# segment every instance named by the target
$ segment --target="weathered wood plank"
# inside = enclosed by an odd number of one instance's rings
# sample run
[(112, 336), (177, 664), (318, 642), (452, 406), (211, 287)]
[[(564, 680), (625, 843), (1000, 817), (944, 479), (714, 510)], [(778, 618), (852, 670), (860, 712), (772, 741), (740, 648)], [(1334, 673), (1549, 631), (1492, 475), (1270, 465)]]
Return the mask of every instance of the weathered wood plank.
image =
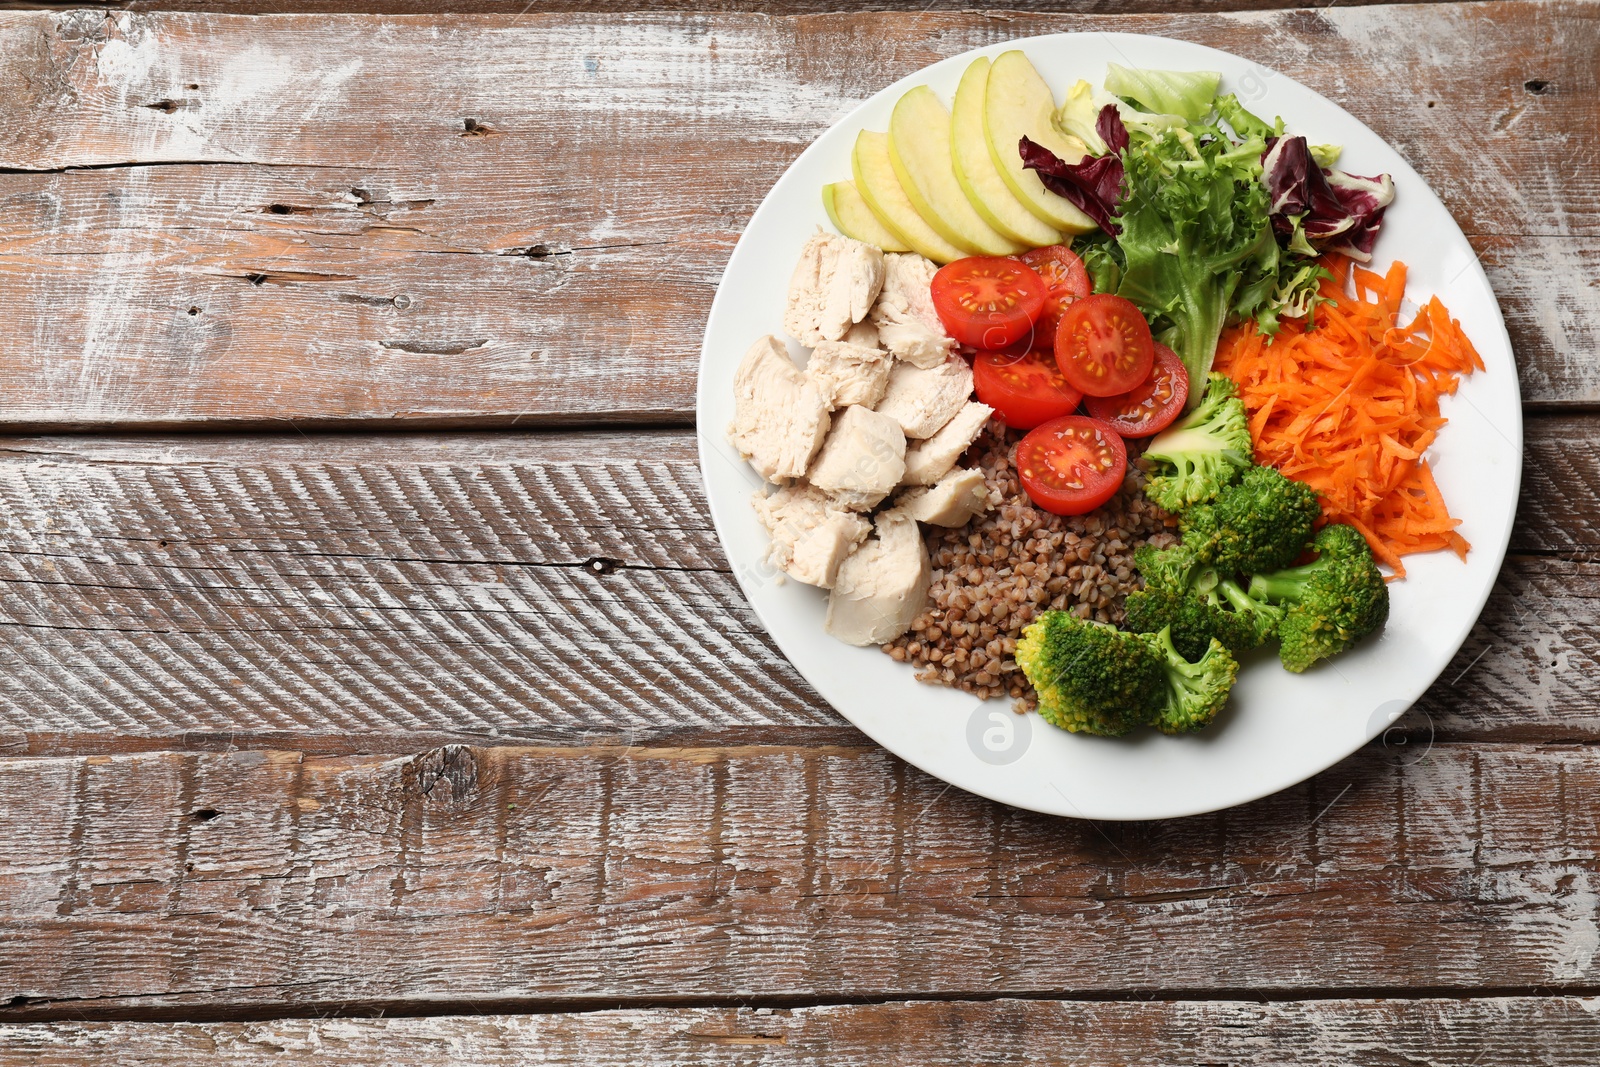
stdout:
[(1112, 826), (1035, 816), (977, 799), (912, 770), (877, 748), (450, 748), (407, 755), (312, 759), (291, 751), (0, 760), (0, 817), (26, 832), (0, 838), (1, 1016), (14, 1021), (267, 1006), (287, 1014), (394, 1007), (624, 1005), (666, 1000), (1103, 994), (1172, 996), (1227, 989), (1296, 997), (1323, 991), (1585, 991), (1594, 989), (1600, 829), (1590, 799), (1600, 788), (1600, 752), (1592, 746), (1466, 745), (1412, 751), (1371, 747), (1310, 783), (1237, 810), (1185, 820)]
[(1495, 997), (1475, 1000), (1112, 1003), (1051, 1001), (915, 1002), (798, 1008), (703, 1008), (616, 1010), (576, 1014), (461, 1016), (395, 1019), (280, 1020), (246, 1023), (74, 1023), (0, 1025), (0, 1066), (59, 1067), (109, 1059), (128, 1067), (204, 1062), (237, 1065), (416, 1063), (443, 1055), (480, 1067), (522, 1067), (534, 1064), (646, 1067), (681, 1064), (816, 1067), (935, 1067), (979, 1061), (998, 1066), (1063, 1062), (1063, 1048), (1098, 1067), (1144, 1064), (1226, 1064), (1232, 1067), (1371, 1067), (1533, 1063), (1546, 1067), (1590, 1067), (1600, 1056), (1599, 1002), (1575, 997)]
[[(828, 0), (683, 0), (534, 0), (526, 5), (517, 0), (451, 0), (452, 13), (519, 15), (525, 14), (564, 13), (591, 15), (614, 11), (621, 14), (658, 11), (715, 12), (759, 12), (772, 16), (786, 16), (846, 12), (907, 10), (900, 0), (865, 0), (859, 3)], [(115, 11), (144, 12), (181, 11), (236, 14), (396, 14), (435, 15), (439, 7), (427, 0), (108, 0), (97, 7)], [(1150, 0), (1082, 0), (1074, 5), (1074, 13), (1112, 15), (1135, 13), (1216, 13), (1300, 7), (1291, 0), (1175, 0), (1169, 4)], [(1011, 0), (996, 10), (1049, 13), (1060, 9), (1048, 0)], [(971, 11), (959, 0), (929, 0), (916, 6), (918, 11)], [(74, 0), (42, 0), (29, 8), (69, 8), (75, 6)], [(1476, 0), (1419, 0), (1425, 3), (1480, 2)], [(1381, 0), (1354, 0), (1355, 7)], [(23, 7), (21, 0), (10, 0), (11, 6)]]
[[(707, 514), (689, 432), (392, 436), (108, 438), (61, 437), (0, 439), (0, 729), (12, 751), (99, 752), (106, 744), (217, 747), (287, 743), (331, 754), (412, 737), (417, 744), (458, 740), (572, 743), (610, 738), (786, 741), (786, 729), (821, 730), (832, 741), (845, 726), (771, 645), (728, 570)], [(1540, 418), (1529, 422), (1523, 507), (1511, 562), (1472, 638), (1406, 726), (1448, 736), (1532, 740), (1600, 737), (1597, 619), (1600, 615), (1600, 417)]]
[[(1176, 35), (1229, 49), (1301, 79), (1360, 115), (1411, 159), (1475, 237), (1513, 326), (1526, 395), (1539, 404), (1600, 401), (1600, 376), (1591, 359), (1600, 304), (1584, 242), (1600, 231), (1600, 197), (1577, 176), (1600, 113), (1592, 57), (1600, 43), (1600, 22), (1590, 4), (1535, 2), (1217, 15), (840, 14), (783, 18), (749, 15), (367, 17), (285, 16), (268, 20), (198, 14), (13, 13), (0, 20), (0, 81), (22, 87), (1, 106), (0, 165), (46, 173), (0, 174), (0, 298), (15, 324), (0, 360), (0, 423), (14, 428), (395, 421), (434, 426), (580, 420), (687, 421), (702, 323), (729, 248), (760, 198), (802, 146), (875, 89), (936, 59), (973, 46), (1050, 30), (1117, 29)], [(868, 41), (873, 63), (854, 60)]]

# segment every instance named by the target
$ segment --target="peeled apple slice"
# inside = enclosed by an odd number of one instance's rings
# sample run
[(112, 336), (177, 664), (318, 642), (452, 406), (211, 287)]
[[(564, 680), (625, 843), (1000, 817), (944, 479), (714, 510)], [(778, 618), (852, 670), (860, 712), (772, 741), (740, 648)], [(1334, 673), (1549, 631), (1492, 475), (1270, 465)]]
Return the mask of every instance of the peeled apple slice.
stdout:
[(894, 106), (888, 133), (891, 164), (904, 192), (923, 219), (946, 240), (974, 255), (1003, 256), (1023, 251), (1023, 246), (995, 230), (975, 210), (956, 180), (952, 159), (950, 114), (928, 86), (917, 86), (906, 92)]
[(991, 157), (985, 132), (984, 117), (987, 85), (991, 64), (989, 58), (981, 57), (968, 66), (955, 95), (951, 122), (953, 166), (956, 178), (971, 205), (992, 228), (1012, 240), (1031, 247), (1039, 247), (1062, 243), (1063, 235), (1030, 212), (1008, 188)]
[(1035, 173), (1023, 167), (1017, 146), (1024, 135), (1050, 150), (1067, 163), (1076, 163), (1087, 153), (1082, 143), (1058, 132), (1050, 120), (1056, 104), (1050, 89), (1023, 52), (1014, 50), (1004, 53), (992, 63), (986, 87), (985, 126), (990, 155), (1003, 181), (1017, 199), (1040, 220), (1053, 227), (1071, 233), (1087, 233), (1097, 228), (1096, 223), (1070, 202), (1047, 189)]
[(852, 166), (856, 187), (876, 217), (907, 247), (940, 264), (963, 258), (968, 254), (945, 239), (922, 218), (900, 185), (890, 160), (887, 134), (863, 130), (858, 136), (852, 155)]
[(823, 204), (831, 222), (843, 235), (875, 246), (886, 252), (906, 252), (911, 248), (899, 240), (872, 212), (852, 181), (847, 180), (823, 186), (822, 193)]

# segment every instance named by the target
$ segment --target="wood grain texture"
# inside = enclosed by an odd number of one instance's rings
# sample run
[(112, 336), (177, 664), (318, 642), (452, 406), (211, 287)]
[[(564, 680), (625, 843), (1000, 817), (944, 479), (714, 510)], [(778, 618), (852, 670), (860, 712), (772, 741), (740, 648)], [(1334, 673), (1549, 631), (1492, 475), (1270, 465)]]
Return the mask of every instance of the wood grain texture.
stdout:
[(1589, 1067), (1600, 1058), (1600, 1001), (1554, 996), (1411, 1001), (1345, 1000), (1276, 1003), (1218, 1002), (1113, 1003), (1009, 1000), (937, 1003), (919, 1002), (799, 1008), (704, 1008), (615, 1010), (573, 1014), (392, 1019), (276, 1020), (253, 1023), (160, 1024), (119, 1022), (0, 1025), (0, 1066), (73, 1067), (86, 1061), (143, 1067), (204, 1062), (239, 1066), (303, 1064), (407, 1067), (443, 1057), (483, 1067), (570, 1064), (640, 1067), (695, 1064), (734, 1067), (937, 1067), (976, 1062), (1003, 1067), (1070, 1062), (1071, 1054), (1099, 1067), (1159, 1064), (1225, 1064), (1231, 1067), (1463, 1067), (1475, 1064), (1537, 1063), (1542, 1067)]
[[(120, 739), (124, 748), (292, 745), (330, 754), (393, 743), (585, 743), (604, 739), (797, 740), (782, 730), (824, 731), (821, 742), (855, 738), (772, 645), (730, 573), (708, 516), (690, 432), (499, 435), (0, 439), (0, 741), (12, 752), (94, 752)], [(1599, 615), (1600, 417), (1530, 420), (1523, 510), (1511, 560), (1467, 645), (1403, 728), (1448, 736), (1551, 741), (1600, 737)]]
[(1054, 30), (1117, 29), (1179, 36), (1228, 49), (1304, 81), (1367, 121), (1415, 164), (1474, 238), (1512, 325), (1525, 395), (1541, 405), (1600, 401), (1600, 372), (1592, 361), (1600, 303), (1588, 242), (1600, 231), (1600, 201), (1585, 174), (1600, 113), (1594, 64), (1600, 25), (1592, 5), (1562, 1), (1228, 14), (1088, 15), (863, 13), (785, 17), (697, 14), (252, 18), (204, 14), (11, 13), (0, 20), (0, 82), (20, 87), (1, 105), (0, 166), (36, 173), (0, 173), (0, 297), (17, 325), (0, 344), (0, 423), (15, 429), (393, 422), (434, 426), (590, 421), (687, 422), (702, 324), (724, 261), (751, 212), (785, 166), (826, 127), (884, 84), (964, 48)]
[[(838, 722), (768, 642), (734, 583), (709, 525), (688, 434), (382, 438), (21, 439), (1, 451), (0, 627), (7, 635), (0, 681), (0, 722), (28, 733), (88, 731), (447, 731), (572, 739), (581, 733), (826, 725)], [(1428, 705), (1440, 730), (1588, 729), (1600, 696), (1590, 686), (1593, 567), (1579, 560), (1516, 561), (1452, 677), (1459, 681)], [(1534, 421), (1530, 449), (1566, 460), (1564, 514), (1600, 513), (1600, 460), (1587, 419)], [(1573, 528), (1549, 515), (1517, 540), (1547, 551)]]
[(0, 760), (0, 819), (29, 831), (0, 839), (1, 1021), (214, 1010), (439, 1012), (669, 1003), (1030, 995), (1212, 996), (1534, 991), (1591, 994), (1596, 986), (1597, 795), (1600, 753), (1594, 746), (1435, 745), (1425, 754), (1373, 745), (1309, 783), (1227, 813), (1157, 823), (1109, 825), (1034, 816), (961, 793), (874, 748), (450, 748), (322, 760), (287, 751)]
[[(589, 15), (652, 12), (694, 12), (759, 13), (772, 16), (907, 10), (903, 0), (863, 0), (853, 3), (846, 0), (530, 0), (452, 0), (448, 6), (451, 14), (488, 14), (511, 15), (565, 13)], [(96, 9), (123, 12), (160, 12), (183, 11), (232, 14), (391, 14), (436, 15), (442, 12), (439, 0), (104, 0)], [(1075, 14), (1186, 13), (1224, 13), (1297, 7), (1293, 0), (1174, 0), (1168, 4), (1152, 0), (1074, 0), (1072, 9)], [(76, 0), (0, 0), (0, 9), (68, 9), (81, 6)], [(1049, 0), (1009, 0), (997, 10), (1044, 13), (1058, 12), (1062, 6)], [(927, 0), (914, 10), (948, 12), (974, 10), (959, 0)], [(1480, 0), (1420, 0), (1429, 3), (1460, 3)], [(1353, 0), (1352, 7), (1379, 0)]]

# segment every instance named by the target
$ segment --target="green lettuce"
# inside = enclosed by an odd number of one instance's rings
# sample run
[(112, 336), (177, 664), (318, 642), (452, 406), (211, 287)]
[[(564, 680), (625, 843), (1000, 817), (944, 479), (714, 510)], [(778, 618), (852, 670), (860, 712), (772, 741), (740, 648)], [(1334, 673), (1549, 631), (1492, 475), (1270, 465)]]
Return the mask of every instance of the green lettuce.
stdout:
[(1197, 71), (1189, 72), (1132, 69), (1110, 62), (1103, 86), (1109, 93), (1131, 100), (1152, 112), (1177, 115), (1190, 122), (1198, 121), (1211, 112), (1215, 103), (1221, 76), (1218, 72)]
[(1069, 88), (1065, 100), (1054, 116), (1055, 125), (1062, 132), (1083, 141), (1091, 155), (1103, 155), (1108, 148), (1096, 129), (1101, 110), (1108, 104), (1115, 106), (1124, 125), (1130, 134), (1139, 133), (1155, 136), (1169, 129), (1185, 127), (1188, 120), (1183, 116), (1175, 114), (1154, 114), (1138, 110), (1117, 97), (1103, 90), (1094, 89), (1088, 82), (1080, 80)]
[(1270, 203), (1260, 179), (1264, 141), (1254, 136), (1236, 144), (1215, 126), (1195, 126), (1134, 142), (1126, 152), (1124, 198), (1119, 208), (1119, 244), (1126, 265), (1117, 293), (1139, 305), (1186, 366), (1190, 382), (1205, 382), (1223, 326), (1233, 318), (1255, 317), (1272, 303), (1279, 286), (1280, 252), (1270, 221)]

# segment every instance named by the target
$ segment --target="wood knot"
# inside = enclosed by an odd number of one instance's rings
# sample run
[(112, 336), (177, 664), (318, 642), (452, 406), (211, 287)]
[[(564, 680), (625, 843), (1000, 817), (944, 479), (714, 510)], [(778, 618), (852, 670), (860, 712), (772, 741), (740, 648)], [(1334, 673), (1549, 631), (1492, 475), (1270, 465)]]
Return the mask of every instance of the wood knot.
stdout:
[(450, 744), (424, 752), (406, 762), (402, 771), (402, 783), (405, 794), (454, 809), (468, 805), (479, 791), (479, 764), (471, 748), (464, 745)]

